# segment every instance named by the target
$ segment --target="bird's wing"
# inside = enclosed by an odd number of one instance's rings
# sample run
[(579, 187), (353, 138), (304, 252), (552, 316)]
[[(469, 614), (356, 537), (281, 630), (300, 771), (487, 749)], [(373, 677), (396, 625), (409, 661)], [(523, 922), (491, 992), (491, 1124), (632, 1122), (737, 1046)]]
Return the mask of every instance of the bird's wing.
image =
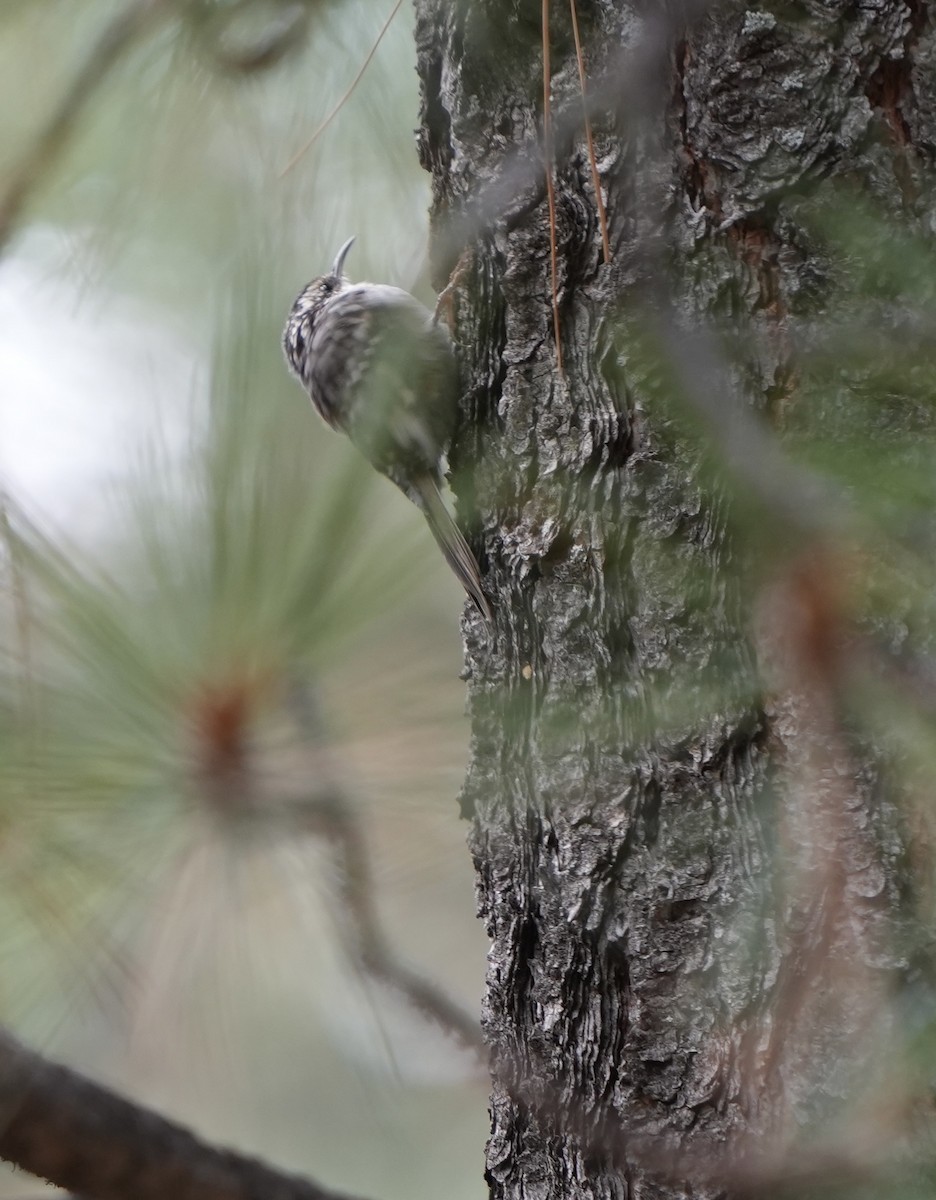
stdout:
[(427, 309), (406, 292), (388, 285), (360, 284), (346, 288), (329, 303), (328, 320), (320, 323), (311, 346), (312, 366), (322, 380), (340, 380), (344, 406), (330, 422), (344, 430), (375, 465), (397, 481), (395, 467), (436, 474), (439, 457), (452, 432), (456, 400), (454, 359), (447, 333), (435, 326)]

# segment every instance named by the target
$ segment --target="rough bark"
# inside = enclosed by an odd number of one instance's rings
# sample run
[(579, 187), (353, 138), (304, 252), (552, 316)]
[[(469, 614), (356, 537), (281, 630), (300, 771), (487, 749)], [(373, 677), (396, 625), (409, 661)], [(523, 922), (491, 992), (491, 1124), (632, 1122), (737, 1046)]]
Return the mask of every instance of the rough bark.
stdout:
[(604, 265), (582, 130), (568, 6), (554, 0), (550, 31), (557, 138), (559, 292), (565, 378), (558, 373), (552, 328), (548, 212), (537, 148), (542, 133), (540, 4), (521, 0), (417, 0), (417, 37), (423, 101), (420, 154), (433, 179), (437, 285), (454, 276), (454, 309), (464, 377), (465, 429), (453, 458), (454, 478), (483, 554), (498, 621), (490, 637), (477, 619), (465, 626), (473, 753), (462, 799), (491, 948), (485, 1015), (495, 1074), (487, 1171), (492, 1197), (696, 1196), (730, 1190), (742, 1134), (784, 1135), (832, 1112), (869, 1070), (887, 1032), (885, 996), (899, 983), (900, 833), (871, 756), (844, 731), (834, 679), (835, 603), (814, 564), (820, 541), (764, 512), (764, 536), (786, 541), (773, 588), (754, 591), (705, 438), (674, 420), (660, 366), (645, 352), (647, 311), (668, 331), (667, 367), (691, 376), (694, 362), (675, 363), (681, 334), (713, 321), (741, 336), (742, 351), (724, 365), (725, 384), (780, 431), (797, 405), (796, 331), (809, 328), (832, 285), (825, 255), (808, 222), (808, 208), (840, 176), (906, 222), (929, 219), (925, 182), (936, 137), (931, 14), (922, 0), (753, 7), (735, 3), (699, 10), (606, 0), (578, 0), (588, 68), (602, 112), (595, 114), (599, 167), (609, 213), (613, 263)]

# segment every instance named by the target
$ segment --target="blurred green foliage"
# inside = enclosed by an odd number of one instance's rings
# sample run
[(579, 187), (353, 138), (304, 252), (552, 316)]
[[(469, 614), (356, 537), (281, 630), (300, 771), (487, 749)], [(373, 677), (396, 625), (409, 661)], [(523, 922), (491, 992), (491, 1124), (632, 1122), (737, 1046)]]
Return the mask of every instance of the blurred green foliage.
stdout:
[[(56, 161), (31, 191), (7, 259), (37, 273), (37, 309), (61, 388), (62, 410), (97, 403), (94, 369), (55, 361), (55, 314), (123, 304), (141, 339), (155, 331), (146, 385), (121, 401), (147, 431), (139, 451), (101, 446), (99, 473), (87, 481), (107, 517), (94, 527), (40, 516), (49, 498), (5, 493), (0, 696), (0, 818), (4, 845), (0, 943), (7, 964), (0, 1017), (39, 1047), (67, 1057), (205, 1132), (349, 1191), (386, 1196), (480, 1196), (485, 1088), (413, 1015), (384, 1012), (385, 998), (355, 975), (341, 944), (327, 848), (282, 816), (292, 802), (336, 787), (358, 806), (372, 845), (382, 915), (397, 947), (478, 1010), (484, 956), (455, 802), (465, 751), (457, 619), (461, 598), (418, 513), (315, 416), (282, 362), (279, 330), (294, 295), (353, 232), (361, 274), (414, 287), (423, 267), (428, 189), (412, 148), (417, 104), (410, 13), (403, 8), (346, 107), (287, 175), (283, 168), (349, 84), (389, 12), (389, 3), (206, 2), (163, 5), (95, 89)], [(122, 5), (106, 0), (62, 5), (38, 0), (0, 10), (0, 196), (87, 55)], [(167, 331), (196, 363), (189, 396), (169, 395), (165, 412), (139, 413), (164, 376), (158, 354)], [(15, 404), (19, 379), (3, 379), (4, 404)]]

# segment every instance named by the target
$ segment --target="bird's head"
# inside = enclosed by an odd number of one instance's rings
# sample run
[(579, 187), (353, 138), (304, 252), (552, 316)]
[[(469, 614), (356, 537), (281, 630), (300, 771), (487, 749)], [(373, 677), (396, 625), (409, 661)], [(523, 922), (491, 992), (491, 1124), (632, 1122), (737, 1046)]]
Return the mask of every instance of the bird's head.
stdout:
[(343, 274), (344, 261), (355, 239), (351, 237), (341, 247), (329, 272), (310, 281), (296, 299), (289, 314), (283, 335), (283, 348), (288, 363), (293, 372), (305, 382), (304, 364), (317, 322), (327, 302), (349, 282)]

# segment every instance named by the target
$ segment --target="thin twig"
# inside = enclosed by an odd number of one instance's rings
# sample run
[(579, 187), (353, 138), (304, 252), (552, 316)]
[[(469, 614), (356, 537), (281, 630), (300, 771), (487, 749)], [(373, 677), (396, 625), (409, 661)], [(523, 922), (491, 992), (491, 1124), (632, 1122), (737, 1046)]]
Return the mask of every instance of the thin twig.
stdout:
[(556, 209), (553, 175), (554, 149), (553, 144), (551, 110), (551, 81), (549, 27), (549, 0), (542, 0), (543, 85), (544, 89), (543, 132), (545, 171), (549, 214), (552, 308), (558, 373), (563, 373), (560, 320), (558, 302), (558, 283)]
[(402, 4), (402, 0), (397, 0), (393, 8), (383, 24), (370, 50), (349, 86), (339, 100), (305, 143), (293, 156), (280, 173), (279, 178), (283, 178), (307, 152), (332, 121), (350, 97), (373, 58), (381, 42), (391, 23)]
[(611, 260), (611, 254), (606, 215), (598, 171), (587, 98), (586, 76), (578, 22), (576, 0), (570, 0), (571, 16), (579, 78), (587, 146), (601, 233), (604, 261), (608, 265)]
[[(337, 896), (333, 911), (342, 934), (342, 946), (364, 976), (399, 992), (417, 1011), (487, 1066), (487, 1051), (479, 1021), (450, 999), (442, 988), (416, 974), (401, 962), (389, 945), (380, 921), (367, 840), (358, 816), (324, 758), (319, 758), (312, 773), (321, 781), (314, 794), (294, 800), (287, 808), (299, 830), (327, 841), (338, 871)], [(297, 679), (291, 690), (292, 710), (304, 739), (313, 751), (321, 750), (322, 733), (314, 713), (307, 706), (307, 691)]]
[(0, 253), (4, 250), (31, 195), (44, 180), (74, 133), (87, 105), (100, 86), (152, 17), (166, 4), (166, 0), (135, 0), (106, 27), (79, 68), (48, 121), (35, 138), (19, 165), (12, 172), (11, 180), (0, 202)]
[(486, 1050), (479, 1022), (449, 998), (441, 988), (412, 971), (399, 960), (389, 946), (378, 918), (366, 841), (351, 804), (335, 789), (324, 794), (297, 801), (292, 809), (302, 831), (324, 838), (332, 848), (339, 871), (339, 908), (336, 912), (348, 936), (342, 939), (343, 946), (367, 978), (380, 982), (401, 994), (417, 1011), (470, 1052), (482, 1063), (486, 1063)]

